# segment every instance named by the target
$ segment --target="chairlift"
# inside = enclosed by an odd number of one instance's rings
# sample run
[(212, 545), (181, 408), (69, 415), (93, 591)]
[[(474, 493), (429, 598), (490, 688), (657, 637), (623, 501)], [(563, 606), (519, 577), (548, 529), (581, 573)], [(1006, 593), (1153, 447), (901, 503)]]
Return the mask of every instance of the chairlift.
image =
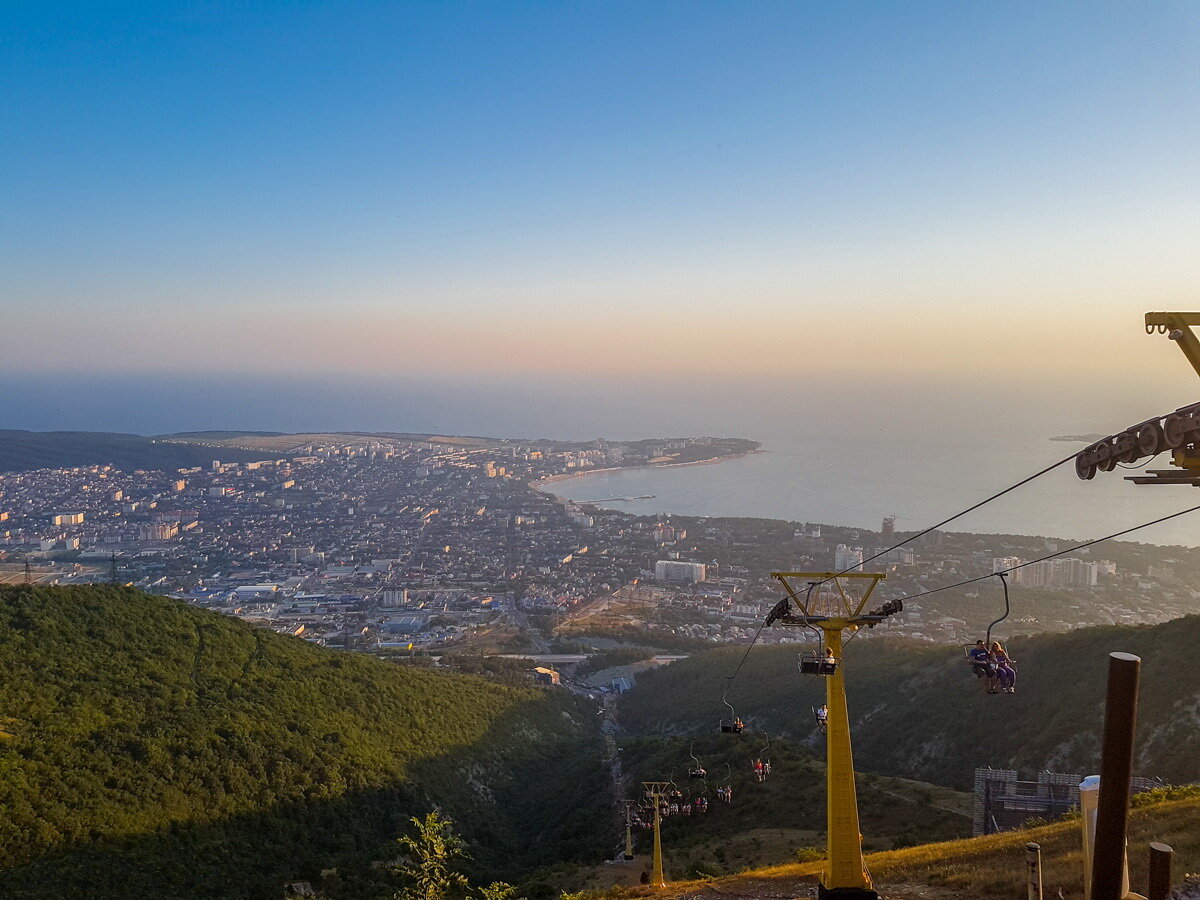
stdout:
[(833, 676), (837, 671), (841, 660), (827, 653), (823, 656), (815, 651), (807, 651), (799, 657), (799, 670), (801, 674), (808, 675)]
[[(982, 659), (971, 656), (979, 644), (963, 644), (964, 657), (971, 666), (972, 672), (979, 681), (984, 692), (990, 694), (1000, 693), (999, 688), (1001, 676), (996, 666), (990, 659)], [(1000, 578), (1002, 584), (1005, 607), (1003, 614), (987, 626), (984, 642), (984, 649), (990, 652), (992, 644), (992, 632), (995, 626), (1007, 619), (1011, 611), (1010, 598), (1006, 573), (996, 571), (995, 575)], [(1012, 662), (1009, 658), (1008, 665), (1012, 668)]]
[(694, 753), (694, 741), (689, 749), (689, 754), (693, 760), (694, 766), (689, 771), (689, 777), (693, 779), (706, 779), (707, 773)]
[(763, 733), (766, 738), (766, 743), (752, 763), (752, 767), (756, 777), (759, 782), (764, 782), (769, 775), (771, 767), (770, 758), (770, 741), (769, 734)]

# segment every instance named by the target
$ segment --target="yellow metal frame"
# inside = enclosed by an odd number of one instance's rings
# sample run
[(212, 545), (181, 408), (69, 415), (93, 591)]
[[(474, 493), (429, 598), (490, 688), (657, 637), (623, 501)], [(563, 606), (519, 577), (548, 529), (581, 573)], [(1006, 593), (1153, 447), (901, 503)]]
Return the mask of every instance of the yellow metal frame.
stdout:
[(1190, 328), (1200, 324), (1200, 312), (1149, 312), (1144, 315), (1147, 333), (1159, 332), (1167, 335), (1178, 344), (1181, 350), (1195, 371), (1200, 375), (1200, 340)]
[(659, 802), (670, 782), (649, 782), (643, 782), (644, 791), (653, 800), (653, 840), (652, 869), (649, 887), (659, 889), (665, 888), (666, 884), (664, 875), (661, 842)]
[[(1192, 326), (1200, 326), (1200, 312), (1147, 312), (1145, 316), (1145, 327), (1148, 334), (1158, 333), (1165, 334), (1178, 345), (1181, 351), (1198, 375), (1200, 375), (1200, 339), (1192, 330)], [(1183, 448), (1172, 452), (1172, 464), (1177, 467), (1193, 470), (1200, 470), (1200, 457), (1188, 456)]]
[[(826, 679), (827, 805), (827, 863), (821, 882), (825, 890), (872, 896), (872, 882), (864, 864), (846, 692), (843, 660)], [(887, 576), (881, 573), (791, 572), (773, 572), (799, 610), (801, 615), (782, 618), (781, 624), (815, 627), (822, 631), (825, 651), (842, 661), (843, 631), (854, 632), (875, 620), (862, 618), (862, 612), (876, 585)], [(807, 586), (815, 583), (822, 584), (833, 582), (837, 590), (841, 615), (829, 616), (820, 614)], [(842, 579), (868, 580), (858, 601), (847, 592)], [(805, 579), (806, 590), (797, 591), (788, 579)]]

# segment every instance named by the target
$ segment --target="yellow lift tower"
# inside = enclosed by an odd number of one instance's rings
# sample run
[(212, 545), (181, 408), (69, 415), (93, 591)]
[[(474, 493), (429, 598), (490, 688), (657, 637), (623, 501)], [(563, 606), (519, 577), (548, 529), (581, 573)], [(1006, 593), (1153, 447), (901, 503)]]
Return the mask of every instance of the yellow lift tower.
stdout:
[[(1178, 484), (1200, 486), (1200, 403), (1184, 406), (1170, 414), (1140, 422), (1094, 443), (1075, 456), (1077, 475), (1084, 480), (1093, 478), (1097, 471), (1112, 471), (1119, 463), (1128, 465), (1168, 450), (1172, 451), (1172, 468), (1153, 470), (1126, 478), (1136, 484)], [(1200, 340), (1191, 328), (1200, 324), (1200, 312), (1150, 312), (1145, 315), (1146, 333), (1164, 335), (1177, 344), (1193, 368), (1200, 374)]]
[(633, 860), (635, 857), (633, 849), (632, 832), (632, 816), (636, 801), (630, 800), (623, 800), (625, 819), (625, 841), (623, 855), (624, 860)]
[(788, 596), (771, 611), (765, 623), (816, 629), (822, 638), (822, 651), (801, 656), (800, 673), (822, 676), (826, 679), (827, 739), (827, 862), (818, 893), (820, 900), (878, 900), (864, 865), (842, 657), (843, 634), (872, 626), (904, 608), (897, 599), (865, 614), (862, 610), (884, 573), (775, 572), (771, 574), (782, 584)]
[(653, 804), (653, 846), (651, 875), (649, 885), (653, 888), (660, 889), (666, 886), (663, 868), (660, 825), (660, 803), (670, 782), (647, 781), (643, 783), (645, 795), (650, 798)]

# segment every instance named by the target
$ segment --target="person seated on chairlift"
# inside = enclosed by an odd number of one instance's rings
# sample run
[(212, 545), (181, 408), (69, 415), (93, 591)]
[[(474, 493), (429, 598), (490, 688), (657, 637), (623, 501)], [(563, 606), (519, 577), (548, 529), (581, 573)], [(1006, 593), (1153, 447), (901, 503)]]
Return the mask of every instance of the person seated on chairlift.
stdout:
[(724, 800), (727, 804), (732, 802), (732, 785), (726, 785), (725, 787)]
[(823, 704), (815, 709), (815, 717), (818, 725), (823, 731), (827, 727), (828, 717), (828, 710), (827, 705)]
[(698, 766), (691, 770), (689, 774), (693, 777), (698, 778), (705, 778), (707, 774), (706, 770), (702, 766)]
[(967, 653), (973, 673), (977, 678), (984, 679), (983, 684), (988, 693), (997, 693), (996, 684), (998, 676), (997, 667), (984, 640), (977, 640), (975, 646)]
[(763, 771), (764, 779), (771, 774), (771, 764), (769, 760), (763, 761)]
[(753, 761), (753, 767), (754, 773), (758, 781), (763, 781), (764, 775), (764, 769), (763, 762), (760, 758)]
[(994, 641), (990, 649), (990, 657), (999, 680), (999, 691), (1006, 693), (1015, 693), (1016, 669), (1012, 666), (1013, 662), (1000, 642)]
[(744, 726), (743, 722), (739, 717), (735, 717), (733, 721), (733, 728), (735, 733), (742, 733)]

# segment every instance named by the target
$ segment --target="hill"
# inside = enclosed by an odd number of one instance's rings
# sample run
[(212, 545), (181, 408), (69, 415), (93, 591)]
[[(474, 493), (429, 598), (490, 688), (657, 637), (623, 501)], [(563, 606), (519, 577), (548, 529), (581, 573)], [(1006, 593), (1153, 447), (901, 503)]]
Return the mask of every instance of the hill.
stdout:
[[(213, 458), (213, 449), (200, 446), (162, 441), (134, 434), (62, 431), (58, 432), (35, 432), (19, 430), (0, 430), (0, 471), (20, 471), (44, 468), (67, 468), (96, 465), (112, 465), (123, 470), (143, 469), (154, 470), (169, 470), (209, 465)], [(258, 450), (222, 449), (222, 461), (237, 462), (279, 458), (279, 453)]]
[[(708, 797), (709, 813), (666, 817), (661, 827), (671, 877), (729, 874), (749, 866), (789, 861), (798, 847), (825, 846), (825, 766), (810, 750), (777, 739), (767, 748), (761, 736), (711, 735), (695, 739), (647, 738), (622, 740), (621, 744), (628, 796), (636, 797), (644, 780), (671, 780), (688, 798)], [(970, 835), (971, 796), (947, 789), (897, 778), (861, 774), (859, 781), (860, 812), (868, 849), (885, 849)], [(751, 766), (755, 758), (769, 758), (773, 770), (763, 783), (758, 781)], [(699, 759), (709, 776), (704, 779), (688, 778), (693, 764), (691, 753)], [(732, 784), (733, 800), (727, 804), (718, 801), (717, 787)], [(638, 848), (649, 851), (649, 832), (638, 832)]]
[[(1068, 772), (1093, 771), (1098, 764), (1107, 653), (1120, 649), (1143, 657), (1137, 772), (1178, 783), (1200, 780), (1200, 682), (1180, 675), (1192, 665), (1193, 648), (1200, 644), (1200, 616), (1191, 616), (1150, 627), (1101, 627), (1015, 639), (1008, 646), (1019, 666), (1018, 694), (991, 696), (981, 693), (958, 647), (938, 647), (876, 636), (851, 642), (846, 651), (846, 671), (857, 767), (967, 790), (975, 767), (1015, 768), (1027, 773), (1045, 769)], [(694, 656), (641, 676), (634, 690), (621, 699), (621, 722), (634, 733), (703, 734), (716, 728), (725, 676), (734, 670), (745, 648), (723, 648)], [(818, 744), (810, 707), (821, 702), (824, 687), (819, 678), (797, 674), (797, 645), (755, 647), (728, 696), (750, 729)]]
[[(925, 845), (867, 855), (866, 862), (875, 884), (891, 900), (951, 900), (967, 896), (981, 900), (1011, 900), (1025, 892), (1024, 851), (1026, 842), (1035, 841), (1042, 846), (1044, 896), (1083, 900), (1080, 823), (1077, 818), (1035, 828), (1012, 831), (985, 837)], [(1181, 882), (1184, 874), (1200, 869), (1200, 798), (1193, 797), (1147, 804), (1132, 810), (1129, 826), (1131, 883), (1135, 890), (1145, 889), (1147, 843), (1162, 840), (1175, 850), (1173, 883)], [(671, 884), (663, 895), (676, 898), (729, 895), (747, 899), (803, 896), (811, 889), (822, 864), (814, 862), (747, 871), (734, 876), (701, 882)]]
[(597, 834), (611, 835), (611, 805), (594, 710), (562, 691), (499, 684), (476, 677), (402, 667), (365, 656), (326, 650), (165, 598), (117, 587), (21, 587), (0, 589), (0, 891), (5, 898), (278, 897), (284, 881), (340, 868), (342, 898), (379, 895), (370, 861), (391, 858), (407, 817), (437, 806), (455, 820), (472, 849), (476, 868), (490, 875), (516, 877), (541, 864), (602, 853)]

